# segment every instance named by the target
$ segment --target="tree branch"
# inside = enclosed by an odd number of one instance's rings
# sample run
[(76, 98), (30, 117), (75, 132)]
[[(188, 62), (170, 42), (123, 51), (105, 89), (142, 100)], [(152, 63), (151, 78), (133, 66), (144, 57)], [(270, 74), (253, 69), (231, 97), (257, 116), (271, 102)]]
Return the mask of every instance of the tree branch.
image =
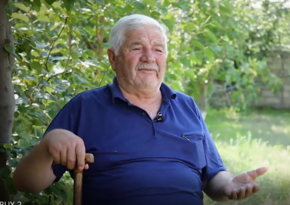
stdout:
[(46, 60), (46, 65), (45, 63), (46, 67), (45, 65), (47, 71), (49, 71), (48, 66), (48, 61), (51, 53), (57, 40), (58, 40), (66, 25), (68, 20), (68, 16), (65, 20), (65, 22), (57, 37), (53, 43), (51, 47)]

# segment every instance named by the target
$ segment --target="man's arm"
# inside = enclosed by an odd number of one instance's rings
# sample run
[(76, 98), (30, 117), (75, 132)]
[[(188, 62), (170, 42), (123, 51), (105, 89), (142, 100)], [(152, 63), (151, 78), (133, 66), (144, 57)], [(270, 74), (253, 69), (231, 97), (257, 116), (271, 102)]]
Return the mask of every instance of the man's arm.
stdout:
[(233, 177), (230, 173), (225, 171), (221, 171), (210, 180), (207, 180), (203, 181), (203, 190), (212, 200), (219, 201), (228, 201), (229, 199), (223, 193), (223, 189), (227, 183), (231, 181)]
[(52, 184), (56, 177), (55, 176), (52, 169), (53, 157), (49, 154), (45, 139), (43, 140), (31, 150), (29, 154), (21, 159), (13, 175), (13, 181), (16, 189), (22, 192), (31, 193), (39, 193)]

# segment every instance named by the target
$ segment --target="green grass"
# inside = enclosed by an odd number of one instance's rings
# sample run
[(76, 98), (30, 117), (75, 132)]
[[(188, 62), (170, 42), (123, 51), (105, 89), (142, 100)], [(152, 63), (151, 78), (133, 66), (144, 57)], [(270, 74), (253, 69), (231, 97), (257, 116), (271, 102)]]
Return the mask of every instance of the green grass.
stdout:
[(253, 139), (261, 139), (265, 142), (267, 142), (271, 145), (281, 145), (286, 146), (290, 145), (290, 111), (284, 110), (254, 110), (240, 113), (235, 111), (234, 109), (230, 110), (210, 110), (206, 118), (206, 122), (210, 131), (214, 137), (218, 136), (220, 140), (227, 141), (232, 138), (236, 138), (237, 135), (246, 135), (251, 132)]
[(242, 205), (270, 205), (274, 204), (283, 205), (290, 205), (290, 111), (255, 110), (245, 113), (239, 113), (232, 110), (220, 110), (222, 111), (211, 110), (206, 119), (207, 124), (213, 138), (226, 166), (231, 173), (236, 174), (263, 166), (268, 166), (268, 172), (257, 179), (258, 184), (260, 184), (260, 191), (255, 195), (244, 200), (221, 203), (213, 202), (206, 195), (204, 201), (205, 205), (221, 204)]

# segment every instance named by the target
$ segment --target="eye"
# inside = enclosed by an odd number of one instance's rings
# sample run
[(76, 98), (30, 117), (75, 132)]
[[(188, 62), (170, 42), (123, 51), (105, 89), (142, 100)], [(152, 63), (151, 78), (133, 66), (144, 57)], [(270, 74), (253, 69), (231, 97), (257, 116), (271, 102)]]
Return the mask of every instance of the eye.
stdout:
[(140, 48), (138, 47), (136, 47), (131, 50), (140, 50)]
[(163, 52), (163, 50), (161, 49), (155, 49), (155, 51), (159, 52)]

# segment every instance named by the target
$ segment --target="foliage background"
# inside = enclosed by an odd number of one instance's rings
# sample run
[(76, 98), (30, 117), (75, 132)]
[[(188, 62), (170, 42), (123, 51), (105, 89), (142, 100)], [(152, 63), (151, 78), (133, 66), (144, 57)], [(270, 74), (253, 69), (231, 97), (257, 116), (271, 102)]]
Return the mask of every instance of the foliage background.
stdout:
[(145, 14), (155, 18), (164, 24), (168, 32), (169, 42), (168, 69), (164, 81), (173, 88), (191, 95), (197, 102), (202, 110), (206, 111), (216, 83), (222, 85), (230, 100), (230, 105), (240, 109), (247, 109), (253, 100), (256, 100), (259, 89), (255, 84), (258, 78), (275, 91), (280, 89), (281, 81), (268, 68), (266, 63), (268, 52), (276, 48), (289, 50), (290, 46), (289, 35), (289, 7), (285, 7), (285, 2), (238, 0), (185, 0), (181, 1), (171, 0), (146, 0), (138, 1), (128, 0), (124, 1), (118, 0), (77, 0), (73, 1), (65, 0), (16, 0), (9, 2), (7, 9), (15, 40), (15, 51), (11, 51), (16, 58), (13, 79), (15, 93), (16, 105), (12, 142), (4, 145), (10, 156), (9, 165), (12, 170), (6, 169), (0, 170), (0, 176), (5, 179), (6, 187), (15, 198), (33, 204), (68, 204), (71, 199), (71, 193), (72, 182), (67, 174), (58, 184), (53, 185), (40, 194), (28, 194), (18, 193), (13, 186), (11, 177), (12, 173), (20, 158), (28, 152), (41, 138), (46, 128), (56, 114), (73, 96), (85, 90), (102, 86), (110, 82), (114, 74), (110, 68), (106, 54), (110, 29), (118, 19), (128, 14), (137, 13)]

